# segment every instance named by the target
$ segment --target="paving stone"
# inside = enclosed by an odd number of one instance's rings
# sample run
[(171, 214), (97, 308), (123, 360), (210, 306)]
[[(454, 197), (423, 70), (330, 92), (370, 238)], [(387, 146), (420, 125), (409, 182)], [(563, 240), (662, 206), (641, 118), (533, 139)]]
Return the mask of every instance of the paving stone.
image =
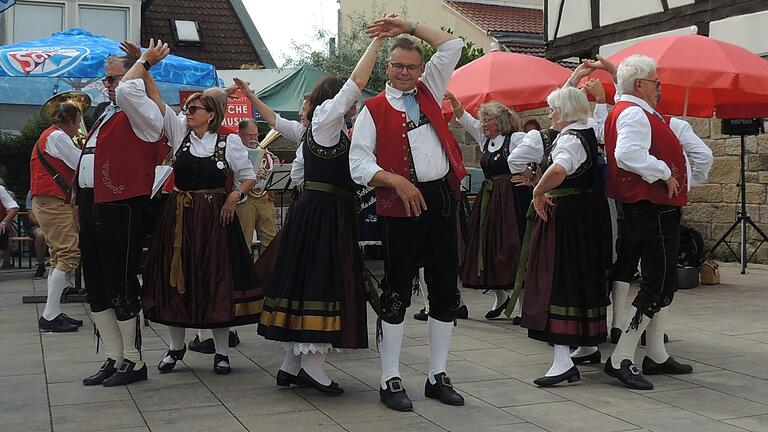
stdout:
[(85, 430), (91, 431), (146, 426), (142, 417), (133, 401), (114, 401), (112, 402), (88, 403), (84, 404), (57, 406), (51, 407), (54, 428), (55, 432), (81, 432)]
[(115, 401), (132, 401), (131, 395), (128, 391), (126, 386), (109, 387), (97, 386), (86, 386), (79, 382), (48, 383), (48, 389), (51, 406), (72, 405), (91, 403)]
[(753, 416), (735, 419), (727, 420), (724, 422), (738, 427), (739, 427), (752, 432), (768, 432), (768, 415), (761, 415), (759, 416)]
[(414, 400), (414, 411), (422, 417), (448, 430), (470, 430), (478, 431), (491, 427), (508, 425), (512, 429), (514, 425), (524, 422), (519, 417), (469, 395), (465, 395), (465, 405), (460, 407), (446, 405), (432, 399)]
[(741, 398), (734, 397), (718, 391), (706, 388), (694, 388), (650, 394), (650, 397), (674, 406), (715, 419), (720, 420), (759, 414), (768, 414), (768, 406), (749, 401)]
[(653, 431), (664, 432), (668, 431), (713, 432), (743, 432), (743, 430), (713, 419), (682, 409), (672, 407), (668, 408), (642, 411), (638, 410), (625, 411), (614, 414), (616, 417), (628, 422), (645, 428)]
[(576, 402), (558, 402), (534, 405), (529, 405), (507, 408), (505, 410), (521, 418), (546, 430), (562, 432), (575, 431), (590, 431), (597, 432), (602, 431), (606, 432), (634, 430), (638, 428), (638, 426), (575, 403)]
[(500, 408), (521, 405), (527, 405), (561, 401), (564, 399), (552, 393), (514, 379), (498, 379), (491, 382), (472, 382), (456, 384), (456, 387), (460, 392), (469, 394), (483, 401)]
[[(244, 422), (245, 426), (250, 430), (255, 431), (269, 431), (292, 432), (310, 431), (329, 432), (340, 432), (345, 431), (341, 426), (319, 410), (305, 411), (261, 416), (254, 418), (252, 422)], [(201, 432), (210, 432), (202, 429)]]
[[(152, 432), (209, 432), (213, 431), (220, 432), (245, 432), (249, 430), (223, 406), (208, 406), (204, 407), (197, 407), (158, 411), (144, 413), (147, 425)], [(278, 430), (276, 429), (257, 429), (261, 430)]]

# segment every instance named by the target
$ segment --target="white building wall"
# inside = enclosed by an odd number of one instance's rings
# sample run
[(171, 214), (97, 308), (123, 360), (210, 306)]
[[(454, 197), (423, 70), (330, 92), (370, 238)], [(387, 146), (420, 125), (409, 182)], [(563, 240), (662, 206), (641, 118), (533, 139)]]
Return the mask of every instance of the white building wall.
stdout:
[(600, 55), (606, 57), (614, 54), (638, 42), (645, 40), (662, 37), (677, 35), (696, 34), (697, 30), (695, 26), (678, 29), (644, 36), (601, 46), (599, 50)]
[(768, 56), (768, 10), (756, 13), (731, 17), (710, 23), (710, 37), (741, 46), (761, 56)]
[[(592, 29), (591, 20), (591, 8), (589, 0), (564, 0), (562, 18), (558, 32), (557, 37), (560, 37), (575, 33)], [(560, 1), (548, 1), (547, 21), (547, 40), (551, 40), (555, 39), (555, 33), (560, 4)]]

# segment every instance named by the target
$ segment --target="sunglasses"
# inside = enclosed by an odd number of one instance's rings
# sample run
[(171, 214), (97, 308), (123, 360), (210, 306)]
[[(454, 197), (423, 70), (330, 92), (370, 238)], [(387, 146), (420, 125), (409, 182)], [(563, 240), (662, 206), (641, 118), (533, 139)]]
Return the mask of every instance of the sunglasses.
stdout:
[(107, 84), (112, 85), (126, 74), (122, 74), (120, 75), (112, 75), (104, 77), (101, 81), (105, 85)]
[(187, 106), (181, 111), (186, 115), (193, 115), (198, 111), (204, 111), (208, 112), (212, 111), (203, 107), (199, 106)]

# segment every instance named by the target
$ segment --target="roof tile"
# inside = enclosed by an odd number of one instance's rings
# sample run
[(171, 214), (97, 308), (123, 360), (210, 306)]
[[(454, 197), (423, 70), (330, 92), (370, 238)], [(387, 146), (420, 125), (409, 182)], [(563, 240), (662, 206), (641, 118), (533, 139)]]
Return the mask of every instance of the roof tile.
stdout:
[(445, 1), (445, 3), (465, 17), (474, 24), (486, 31), (501, 31), (527, 33), (543, 33), (544, 29), (544, 18), (542, 10), (535, 9), (455, 1)]

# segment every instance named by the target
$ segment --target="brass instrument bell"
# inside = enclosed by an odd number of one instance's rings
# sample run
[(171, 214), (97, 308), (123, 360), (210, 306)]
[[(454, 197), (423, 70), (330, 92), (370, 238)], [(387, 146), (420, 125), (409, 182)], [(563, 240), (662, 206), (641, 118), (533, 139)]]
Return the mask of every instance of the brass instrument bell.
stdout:
[(81, 91), (73, 90), (56, 94), (47, 100), (42, 106), (40, 112), (40, 117), (47, 122), (52, 122), (53, 113), (57, 107), (63, 103), (70, 103), (78, 107), (81, 113), (80, 127), (73, 140), (78, 147), (82, 148), (85, 144), (84, 140), (87, 134), (87, 130), (84, 123), (84, 114), (91, 106), (91, 97), (86, 93)]

